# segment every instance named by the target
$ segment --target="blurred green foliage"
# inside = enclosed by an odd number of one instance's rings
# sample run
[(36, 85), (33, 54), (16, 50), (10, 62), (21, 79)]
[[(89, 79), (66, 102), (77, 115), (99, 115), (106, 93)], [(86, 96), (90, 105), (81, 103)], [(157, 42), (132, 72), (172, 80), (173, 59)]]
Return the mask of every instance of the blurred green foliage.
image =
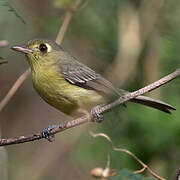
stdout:
[(0, 4), (1, 6), (5, 6), (8, 7), (8, 11), (11, 12), (13, 12), (15, 16), (21, 20), (21, 23), (22, 21), (25, 25), (26, 23), (26, 22), (23, 18), (16, 10), (11, 4), (11, 2), (10, 4), (8, 0), (0, 0)]

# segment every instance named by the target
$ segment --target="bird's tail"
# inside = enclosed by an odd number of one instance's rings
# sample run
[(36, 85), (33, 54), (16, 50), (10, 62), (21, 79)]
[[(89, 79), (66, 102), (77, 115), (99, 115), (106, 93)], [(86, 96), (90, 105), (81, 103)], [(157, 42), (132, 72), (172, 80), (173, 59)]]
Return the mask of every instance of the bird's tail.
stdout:
[(135, 98), (130, 101), (132, 102), (145, 105), (159, 110), (167, 113), (171, 114), (171, 111), (169, 110), (177, 110), (174, 107), (162, 101), (158, 100), (156, 100), (152, 98), (145, 96), (139, 96)]

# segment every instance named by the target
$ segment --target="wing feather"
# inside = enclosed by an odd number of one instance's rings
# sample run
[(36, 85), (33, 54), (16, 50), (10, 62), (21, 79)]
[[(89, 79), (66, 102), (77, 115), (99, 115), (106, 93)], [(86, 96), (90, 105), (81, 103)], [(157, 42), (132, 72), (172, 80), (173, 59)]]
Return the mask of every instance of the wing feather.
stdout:
[(75, 59), (71, 56), (71, 63), (65, 63), (62, 65), (61, 63), (60, 69), (61, 73), (68, 82), (75, 85), (88, 89), (91, 89), (103, 94), (107, 96), (117, 95), (119, 95), (119, 91), (108, 81), (105, 79), (99, 74), (94, 71), (88, 67), (82, 64)]

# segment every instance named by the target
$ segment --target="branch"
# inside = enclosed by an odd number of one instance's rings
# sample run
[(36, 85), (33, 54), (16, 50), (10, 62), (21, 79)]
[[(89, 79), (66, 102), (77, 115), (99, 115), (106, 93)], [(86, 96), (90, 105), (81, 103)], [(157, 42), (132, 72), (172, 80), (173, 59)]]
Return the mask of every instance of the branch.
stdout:
[[(106, 112), (111, 110), (114, 107), (132, 99), (138, 96), (146, 93), (163, 85), (180, 76), (180, 69), (178, 69), (172, 73), (153, 83), (138, 90), (131, 93), (129, 93), (121, 97), (117, 100), (112, 103), (109, 104), (104, 106), (99, 109), (99, 113), (102, 114)], [(61, 124), (56, 128), (52, 129), (52, 130), (50, 133), (52, 136), (59, 132), (65, 131), (66, 130), (80, 125), (86, 123), (91, 122), (93, 121), (93, 117), (86, 115), (85, 116), (81, 116), (81, 117), (71, 121)], [(38, 140), (43, 138), (42, 133), (39, 133), (35, 134), (31, 134), (33, 135), (15, 137), (15, 138), (0, 139), (0, 146), (23, 143), (33, 141)]]
[[(27, 78), (29, 76), (30, 72), (30, 68), (28, 68), (16, 81), (11, 88), (7, 94), (0, 103), (0, 111), (2, 111), (2, 109), (6, 106), (9, 101), (14, 95), (18, 89)], [(78, 10), (77, 9), (81, 2), (81, 0), (76, 0), (72, 8), (70, 8), (74, 10), (75, 11), (70, 10), (72, 11), (68, 10), (67, 12), (64, 19), (63, 24), (61, 27), (56, 39), (56, 43), (58, 44), (62, 44), (61, 43), (64, 37), (64, 35), (67, 30), (67, 28), (74, 12)]]
[(117, 100), (112, 103), (101, 108), (99, 112), (100, 113), (106, 112), (112, 108), (116, 106), (132, 99), (136, 97), (151, 91), (163, 85), (180, 76), (180, 69), (177, 69), (177, 70), (170, 74), (164, 77), (157, 81), (146, 86), (145, 87), (131, 93), (129, 93), (121, 97)]
[(2, 111), (2, 110), (13, 96), (15, 93), (17, 91), (24, 81), (26, 79), (30, 73), (30, 69), (27, 70), (19, 77), (11, 88), (8, 92), (6, 96), (4, 98), (0, 103), (0, 111)]
[(73, 15), (73, 13), (74, 13), (76, 12), (78, 8), (81, 3), (81, 0), (76, 0), (76, 1), (72, 7), (71, 9), (67, 9), (67, 12), (66, 12), (64, 20), (62, 25), (57, 36), (56, 41), (57, 44), (61, 44), (62, 41), (65, 33), (67, 30), (67, 28), (70, 22)]
[(146, 170), (153, 176), (157, 179), (160, 180), (167, 180), (163, 178), (158, 175), (147, 165), (140, 160), (135, 154), (128, 150), (123, 148), (118, 148), (114, 146), (112, 141), (110, 137), (103, 133), (93, 134), (95, 133), (90, 132), (91, 136), (95, 138), (98, 137), (104, 137), (111, 145), (113, 150), (116, 151), (123, 152), (129, 155), (135, 159), (143, 168), (134, 172), (135, 174), (144, 172)]

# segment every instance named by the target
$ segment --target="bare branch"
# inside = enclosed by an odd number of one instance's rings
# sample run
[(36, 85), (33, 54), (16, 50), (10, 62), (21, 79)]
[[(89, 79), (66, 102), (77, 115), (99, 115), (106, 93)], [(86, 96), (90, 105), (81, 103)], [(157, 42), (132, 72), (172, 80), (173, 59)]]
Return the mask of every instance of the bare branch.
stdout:
[(99, 113), (107, 112), (109, 110), (113, 107), (123, 103), (132, 99), (140, 95), (144, 94), (153, 90), (163, 85), (180, 76), (180, 69), (177, 69), (177, 70), (170, 74), (164, 77), (157, 81), (146, 86), (145, 87), (131, 93), (129, 93), (121, 97), (117, 100), (112, 103), (107, 105), (103, 107), (99, 110)]
[(67, 28), (70, 22), (73, 15), (73, 12), (74, 14), (77, 10), (81, 2), (81, 0), (76, 0), (76, 1), (71, 9), (72, 10), (68, 10), (68, 8), (66, 14), (65, 12), (65, 17), (62, 25), (57, 36), (56, 41), (57, 44), (61, 44), (65, 33), (67, 30)]
[[(102, 114), (106, 112), (111, 110), (112, 108), (138, 96), (146, 93), (153, 90), (180, 76), (180, 69), (178, 69), (172, 73), (153, 83), (138, 90), (131, 93), (129, 93), (121, 97), (117, 100), (109, 104), (104, 106), (99, 109), (99, 113)], [(83, 116), (74, 120), (61, 124), (56, 128), (52, 129), (52, 130), (49, 135), (53, 135), (57, 133), (80, 125), (85, 123), (92, 122), (94, 117), (86, 115), (84, 116)], [(0, 146), (23, 143), (33, 141), (38, 140), (43, 138), (42, 133), (36, 133), (38, 134), (34, 134), (27, 136), (21, 136), (13, 138), (1, 139), (0, 140)]]
[(27, 78), (30, 73), (30, 69), (29, 69), (25, 71), (16, 81), (8, 92), (6, 96), (4, 98), (0, 103), (0, 111), (2, 111), (2, 110), (6, 105), (12, 97), (22, 84), (26, 78)]

